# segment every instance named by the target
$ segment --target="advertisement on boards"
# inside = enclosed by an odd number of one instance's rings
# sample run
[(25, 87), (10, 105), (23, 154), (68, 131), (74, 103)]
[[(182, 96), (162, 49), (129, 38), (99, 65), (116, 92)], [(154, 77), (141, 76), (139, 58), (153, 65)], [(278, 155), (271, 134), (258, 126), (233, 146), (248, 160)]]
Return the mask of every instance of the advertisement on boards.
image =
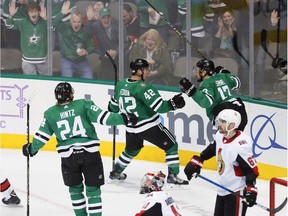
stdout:
[[(3, 78), (2, 76), (0, 89), (1, 93), (1, 117), (0, 122), (1, 136), (5, 137), (0, 141), (11, 140), (5, 138), (17, 135), (21, 135), (25, 136), (27, 131), (27, 103), (30, 103), (30, 135), (34, 134), (42, 121), (43, 114), (49, 107), (53, 106), (56, 102), (54, 94), (54, 90), (59, 81), (49, 80)], [(246, 102), (245, 103), (248, 114), (248, 123), (244, 131), (253, 139), (253, 152), (258, 162), (280, 167), (287, 168), (287, 109)], [(182, 109), (167, 113), (161, 115), (162, 122), (176, 137), (180, 150), (196, 152), (201, 152), (209, 143), (213, 141), (213, 136), (216, 132), (206, 115), (204, 110), (191, 99), (184, 95), (186, 106)], [(88, 100), (93, 100), (101, 109), (106, 110), (110, 99), (113, 94), (113, 85), (109, 85), (90, 83), (70, 82), (74, 89), (75, 93), (74, 99), (84, 98)], [(95, 124), (97, 133), (101, 140), (111, 142), (113, 132), (112, 127)], [(116, 132), (117, 138), (117, 142), (125, 142), (125, 126), (118, 126)], [(173, 97), (178, 92), (160, 91), (160, 94), (167, 100)], [(5, 145), (9, 147), (8, 143), (1, 143)], [(150, 145), (148, 142), (144, 145)]]

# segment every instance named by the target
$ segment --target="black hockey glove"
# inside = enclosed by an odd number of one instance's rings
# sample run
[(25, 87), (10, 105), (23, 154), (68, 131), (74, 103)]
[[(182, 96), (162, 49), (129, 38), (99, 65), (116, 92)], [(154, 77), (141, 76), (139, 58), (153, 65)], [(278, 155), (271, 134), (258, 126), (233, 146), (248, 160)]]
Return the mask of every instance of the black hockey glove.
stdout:
[(184, 167), (184, 172), (186, 175), (188, 180), (190, 181), (193, 176), (193, 174), (197, 173), (196, 174), (195, 179), (199, 173), (200, 174), (202, 166), (203, 168), (203, 164), (204, 160), (201, 157), (194, 155), (191, 159), (187, 164), (185, 168)]
[(185, 77), (181, 79), (179, 83), (181, 92), (185, 93), (186, 95), (190, 97), (195, 94), (196, 90), (196, 88), (194, 84), (190, 82), (187, 78), (186, 79)]
[(230, 71), (225, 68), (221, 66), (217, 66), (214, 70), (215, 73), (217, 74), (222, 73), (226, 73), (230, 74)]
[(257, 197), (258, 191), (256, 187), (252, 186), (248, 187), (247, 186), (244, 190), (244, 196), (246, 200), (248, 206), (251, 207), (255, 205)]
[(131, 124), (133, 126), (135, 126), (136, 125), (138, 121), (138, 117), (136, 115), (132, 113), (129, 113), (125, 114), (123, 113), (121, 114), (123, 117), (126, 125)]
[(179, 95), (176, 95), (171, 99), (169, 101), (173, 109), (174, 110), (179, 109), (184, 107), (185, 105), (186, 104), (184, 99), (181, 94), (177, 94)]
[(38, 151), (34, 153), (31, 152), (31, 143), (28, 143), (22, 146), (22, 152), (24, 156), (28, 157), (28, 156), (32, 157), (38, 153)]

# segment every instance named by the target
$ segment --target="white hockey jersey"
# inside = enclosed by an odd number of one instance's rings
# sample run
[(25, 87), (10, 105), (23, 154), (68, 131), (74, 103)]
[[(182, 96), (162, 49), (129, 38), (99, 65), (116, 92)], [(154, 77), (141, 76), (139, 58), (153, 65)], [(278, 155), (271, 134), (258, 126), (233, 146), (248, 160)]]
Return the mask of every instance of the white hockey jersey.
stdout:
[(134, 216), (149, 215), (155, 215), (155, 213), (161, 212), (163, 216), (179, 216), (183, 215), (181, 214), (179, 209), (173, 199), (167, 192), (163, 191), (155, 191), (148, 194), (145, 199), (144, 204), (139, 213), (138, 213)]
[[(235, 192), (241, 190), (243, 190), (246, 186), (246, 178), (243, 174), (241, 167), (237, 161), (237, 157), (241, 157), (253, 171), (253, 169), (258, 172), (257, 166), (257, 162), (253, 156), (252, 149), (252, 139), (241, 131), (237, 131), (237, 134), (232, 138), (228, 140), (218, 131), (215, 136), (216, 146), (216, 154), (218, 179), (218, 183), (231, 190)], [(219, 196), (224, 196), (230, 194), (230, 192), (221, 188), (219, 188), (217, 192)]]

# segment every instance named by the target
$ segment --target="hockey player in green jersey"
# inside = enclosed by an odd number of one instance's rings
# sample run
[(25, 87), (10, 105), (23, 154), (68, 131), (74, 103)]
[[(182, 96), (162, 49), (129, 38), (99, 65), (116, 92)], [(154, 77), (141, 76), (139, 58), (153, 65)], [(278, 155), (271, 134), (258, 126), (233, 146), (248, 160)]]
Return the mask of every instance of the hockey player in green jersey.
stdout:
[[(95, 128), (92, 122), (96, 122), (105, 125), (135, 125), (137, 122), (137, 117), (133, 114), (120, 114), (104, 111), (92, 102), (84, 99), (74, 100), (74, 91), (71, 85), (65, 81), (57, 85), (55, 89), (55, 95), (57, 104), (49, 108), (44, 114), (44, 118), (38, 130), (35, 134), (32, 143), (28, 143), (23, 146), (22, 151), (25, 156), (34, 156), (49, 140), (54, 133), (58, 142), (56, 148), (61, 157), (61, 165), (64, 184), (69, 187), (70, 196), (74, 210), (76, 216), (102, 216), (102, 210), (101, 191), (100, 186), (104, 184), (104, 177), (102, 159), (99, 151), (100, 141), (96, 133)], [(84, 195), (84, 186), (83, 177), (85, 180), (85, 185), (86, 199)]]
[[(218, 115), (222, 110), (227, 109), (231, 109), (239, 112), (241, 116), (241, 121), (236, 129), (243, 131), (247, 123), (247, 115), (244, 103), (242, 101), (240, 98), (232, 94), (232, 90), (237, 90), (241, 84), (239, 78), (236, 76), (226, 72), (222, 74), (220, 71), (225, 71), (223, 68), (217, 71), (220, 73), (216, 73), (215, 67), (213, 61), (207, 59), (203, 59), (197, 62), (196, 67), (195, 75), (198, 82), (202, 82), (201, 83), (198, 89), (188, 79), (184, 78), (181, 79), (179, 84), (180, 84), (181, 91), (185, 93), (194, 100), (197, 104), (206, 109), (206, 113), (210, 121), (215, 125), (215, 121)], [(206, 149), (202, 152), (200, 156), (193, 156), (186, 166), (184, 171), (188, 179), (191, 179), (190, 175), (191, 171), (191, 164), (203, 164), (204, 160), (207, 160), (216, 155), (215, 154), (216, 144), (214, 140), (213, 142), (208, 145)]]
[(138, 122), (135, 126), (129, 125), (126, 128), (126, 146), (124, 151), (120, 155), (114, 168), (110, 173), (109, 180), (124, 180), (128, 176), (123, 171), (130, 163), (135, 156), (137, 156), (143, 147), (144, 140), (148, 141), (166, 152), (166, 163), (168, 166), (168, 170), (167, 183), (178, 184), (188, 184), (188, 182), (178, 177), (179, 169), (178, 145), (175, 138), (165, 126), (161, 124), (159, 113), (164, 113), (185, 107), (185, 102), (181, 94), (175, 95), (171, 100), (163, 100), (158, 91), (155, 87), (145, 80), (150, 71), (148, 62), (143, 59), (135, 59), (130, 64), (132, 76), (129, 78), (124, 79), (117, 84), (114, 95), (109, 104), (109, 110), (114, 112), (133, 113), (138, 117)]
[[(226, 70), (218, 66), (216, 73), (215, 67), (213, 61), (207, 59), (203, 59), (198, 61), (196, 65), (195, 74), (197, 81), (201, 82), (199, 88), (197, 88), (186, 78), (182, 78), (179, 83), (182, 92), (185, 93), (195, 101), (201, 107), (206, 109), (206, 114), (211, 122), (214, 124), (217, 116), (223, 109), (233, 109), (239, 112), (241, 116), (242, 121), (238, 128), (239, 130), (243, 131), (247, 123), (247, 115), (244, 103), (240, 98), (233, 94), (233, 92), (239, 89), (241, 84), (239, 78), (236, 76), (231, 74)], [(223, 73), (220, 71), (226, 71)]]

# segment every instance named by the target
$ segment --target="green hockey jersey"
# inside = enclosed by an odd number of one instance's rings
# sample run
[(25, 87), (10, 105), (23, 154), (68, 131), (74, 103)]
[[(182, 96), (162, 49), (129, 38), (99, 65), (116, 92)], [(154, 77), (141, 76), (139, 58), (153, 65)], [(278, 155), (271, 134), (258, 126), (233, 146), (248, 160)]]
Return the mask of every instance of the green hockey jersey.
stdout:
[(100, 142), (97, 136), (93, 122), (99, 123), (103, 125), (124, 125), (125, 123), (123, 116), (119, 114), (106, 111), (104, 111), (91, 101), (87, 101), (83, 99), (80, 99), (64, 105), (54, 105), (44, 112), (44, 118), (37, 132), (35, 133), (31, 147), (31, 152), (35, 153), (47, 143), (52, 135), (55, 134), (57, 141), (56, 148), (61, 157), (69, 157), (74, 149), (84, 149), (89, 152), (95, 152), (99, 150)]
[(206, 109), (206, 114), (208, 117), (211, 122), (213, 119), (213, 114), (212, 112), (215, 107), (219, 104), (228, 101), (237, 97), (231, 92), (240, 88), (240, 81), (238, 77), (231, 74), (221, 73), (216, 75), (212, 76), (207, 79), (203, 80), (200, 85), (196, 92), (192, 97), (196, 103), (200, 105), (201, 107)]
[(19, 30), (20, 32), (20, 40), (22, 55), (22, 60), (26, 62), (37, 64), (44, 63), (46, 62), (47, 52), (47, 23), (45, 19), (40, 18), (36, 24), (33, 24), (30, 20), (30, 18), (24, 17), (26, 18), (18, 19), (18, 20), (11, 17), (6, 18), (6, 24), (10, 29)]
[(169, 101), (163, 99), (155, 87), (149, 83), (141, 80), (137, 81), (133, 81), (129, 79), (124, 79), (116, 85), (115, 95), (111, 100), (109, 104), (109, 109), (115, 112), (130, 113), (134, 113), (138, 118), (138, 123), (134, 126), (127, 125), (126, 129), (127, 132), (135, 133), (139, 133), (159, 124), (160, 122), (160, 117), (159, 113), (166, 113), (169, 111), (173, 110), (171, 105)]

